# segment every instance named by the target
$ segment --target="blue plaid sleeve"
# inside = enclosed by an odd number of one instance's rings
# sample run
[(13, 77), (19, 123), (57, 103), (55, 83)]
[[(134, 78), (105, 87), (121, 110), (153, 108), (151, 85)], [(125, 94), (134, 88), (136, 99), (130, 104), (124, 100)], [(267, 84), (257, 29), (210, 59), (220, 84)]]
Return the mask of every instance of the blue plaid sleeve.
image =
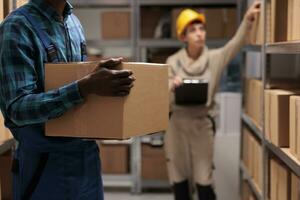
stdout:
[(0, 86), (0, 100), (2, 112), (4, 113), (5, 117), (18, 126), (21, 126), (45, 122), (52, 118), (60, 116), (75, 105), (84, 101), (80, 95), (77, 82), (46, 92), (37, 83), (43, 79), (43, 67), (40, 68), (36, 67), (36, 63), (37, 57), (41, 57), (33, 44), (29, 29), (23, 26), (20, 30), (20, 24), (15, 22), (8, 22), (1, 27), (0, 34)]

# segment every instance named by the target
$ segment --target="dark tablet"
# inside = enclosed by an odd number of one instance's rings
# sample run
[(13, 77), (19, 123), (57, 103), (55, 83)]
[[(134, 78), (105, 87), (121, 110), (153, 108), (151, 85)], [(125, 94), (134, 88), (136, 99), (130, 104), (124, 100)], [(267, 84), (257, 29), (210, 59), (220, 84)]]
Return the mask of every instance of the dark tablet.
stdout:
[(176, 104), (181, 105), (202, 105), (206, 104), (207, 100), (208, 88), (208, 81), (204, 80), (191, 80), (185, 79), (180, 87), (175, 88), (175, 100)]

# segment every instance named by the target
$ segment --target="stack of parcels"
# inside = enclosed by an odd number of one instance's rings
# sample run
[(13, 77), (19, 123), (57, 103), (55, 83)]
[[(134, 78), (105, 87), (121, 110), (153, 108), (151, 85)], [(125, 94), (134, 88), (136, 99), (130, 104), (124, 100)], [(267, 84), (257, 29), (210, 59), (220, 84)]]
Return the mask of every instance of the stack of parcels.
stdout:
[(248, 170), (250, 175), (253, 180), (254, 183), (258, 190), (258, 191), (262, 191), (263, 185), (263, 164), (262, 166), (263, 160), (263, 153), (261, 144), (258, 141), (249, 131), (248, 129), (244, 127), (243, 130), (243, 161), (245, 165)]
[(289, 190), (289, 177), (290, 175), (288, 169), (282, 165), (277, 162), (276, 160), (272, 159), (270, 161), (270, 199), (275, 200), (288, 200)]
[(265, 90), (265, 134), (267, 140), (268, 140), (278, 147), (284, 148), (288, 148), (290, 144), (289, 145), (290, 137), (290, 114), (289, 110), (290, 106), (290, 97), (296, 94), (299, 94), (299, 91), (295, 90), (288, 91), (286, 90)]
[(250, 117), (258, 127), (262, 127), (262, 103), (263, 97), (262, 99), (263, 91), (263, 86), (262, 81), (254, 79), (248, 79), (246, 80), (245, 97), (245, 111)]

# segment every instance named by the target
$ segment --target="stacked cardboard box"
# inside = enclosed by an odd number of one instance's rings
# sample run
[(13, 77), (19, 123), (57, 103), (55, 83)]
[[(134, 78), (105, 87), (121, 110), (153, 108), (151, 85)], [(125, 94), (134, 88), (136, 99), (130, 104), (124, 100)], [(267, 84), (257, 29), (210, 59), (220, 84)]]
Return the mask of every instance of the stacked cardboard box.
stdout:
[(300, 146), (300, 126), (299, 128), (300, 123), (300, 119), (299, 115), (300, 111), (300, 96), (291, 96), (290, 99), (290, 141), (290, 150), (291, 154), (295, 156), (299, 159), (300, 157), (300, 147), (298, 148), (298, 143), (299, 145)]
[(290, 96), (298, 93), (297, 91), (277, 90), (265, 90), (265, 128), (266, 138), (278, 147), (289, 147), (289, 143), (290, 139), (289, 140), (290, 115), (289, 110)]
[(131, 29), (130, 18), (131, 14), (127, 11), (106, 11), (102, 13), (101, 14), (101, 27), (102, 39), (130, 39), (131, 32), (130, 29)]
[(128, 145), (120, 144), (116, 145), (106, 144), (101, 144), (100, 147), (100, 153), (102, 168), (102, 173), (105, 174), (125, 174), (129, 173), (129, 149)]
[[(205, 9), (194, 9), (205, 14), (207, 20), (206, 29), (207, 34), (207, 38), (229, 38), (233, 36), (236, 31), (237, 27), (237, 16), (236, 9), (230, 9), (232, 8), (224, 9), (216, 9), (209, 8)], [(174, 9), (172, 12), (172, 37), (176, 39), (176, 20), (178, 16), (183, 9), (183, 8), (179, 9)]]
[(289, 178), (290, 174), (288, 170), (282, 165), (277, 162), (276, 160), (272, 159), (270, 161), (270, 199), (275, 200), (288, 200), (289, 198)]
[(298, 200), (300, 199), (299, 194), (300, 178), (293, 174), (291, 176), (291, 200)]
[(252, 119), (256, 124), (259, 127), (263, 126), (262, 125), (262, 106), (261, 108), (263, 97), (262, 99), (263, 91), (263, 85), (261, 81), (260, 80), (252, 79), (247, 79), (246, 81), (246, 85), (245, 92), (246, 90), (245, 99), (245, 111)]
[(142, 148), (142, 178), (146, 180), (163, 180), (167, 181), (168, 179), (167, 169), (166, 165), (166, 161), (164, 151), (165, 150), (161, 147), (153, 147), (149, 145), (143, 143)]
[(263, 175), (262, 156), (263, 156), (262, 147), (261, 145), (256, 139), (249, 131), (248, 129), (244, 127), (243, 130), (243, 161), (249, 172), (251, 177), (252, 177), (253, 181), (259, 190), (262, 191), (263, 181), (262, 177)]
[(288, 40), (300, 40), (300, 27), (299, 23), (300, 15), (300, 0), (288, 0)]

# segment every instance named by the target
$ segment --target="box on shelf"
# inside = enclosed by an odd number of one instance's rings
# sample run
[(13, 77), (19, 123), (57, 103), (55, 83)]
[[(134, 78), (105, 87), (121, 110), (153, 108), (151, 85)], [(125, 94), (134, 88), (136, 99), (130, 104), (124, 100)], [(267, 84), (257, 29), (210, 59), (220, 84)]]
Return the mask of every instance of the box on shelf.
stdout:
[[(300, 136), (299, 137), (300, 131), (300, 127), (298, 127), (298, 124), (300, 124), (300, 120), (298, 116), (298, 115), (300, 112), (300, 96), (291, 96), (290, 99), (290, 111), (289, 109), (290, 115), (290, 151), (294, 156), (299, 157), (296, 155), (300, 155), (298, 153), (298, 148), (297, 150), (298, 143), (300, 144)], [(299, 149), (300, 151), (300, 148)]]
[(263, 172), (262, 159), (263, 154), (262, 149), (262, 147), (259, 141), (251, 134), (249, 129), (245, 127), (243, 129), (243, 160), (244, 164), (248, 170), (248, 171), (259, 191), (262, 191), (263, 186), (262, 181)]
[(100, 147), (100, 153), (102, 168), (102, 173), (105, 174), (128, 174), (129, 172), (129, 159), (130, 161), (129, 152), (129, 146), (124, 144), (117, 144), (119, 145), (111, 144), (101, 144)]
[(102, 13), (101, 14), (101, 27), (102, 39), (106, 40), (107, 39), (130, 39), (131, 31), (130, 17), (131, 15), (129, 11), (106, 11)]
[(292, 172), (291, 179), (291, 200), (298, 200), (300, 199), (299, 196), (299, 191), (300, 181), (299, 177), (298, 177), (294, 174)]
[(300, 93), (296, 91), (278, 90), (265, 90), (265, 124), (266, 138), (272, 142), (272, 143), (278, 147), (289, 147), (289, 128), (290, 124), (289, 119), (290, 118), (289, 111), (290, 96)]
[(289, 194), (289, 190), (290, 184), (289, 186), (290, 175), (289, 170), (285, 167), (277, 162), (276, 160), (272, 159), (270, 161), (270, 175), (269, 179), (270, 183), (270, 199), (275, 200), (288, 200)]
[(160, 147), (152, 147), (151, 145), (143, 144), (142, 147), (142, 178), (146, 180), (163, 180), (167, 181), (168, 179), (167, 169), (165, 156), (164, 152), (164, 148)]
[(288, 0), (288, 39), (289, 41), (296, 40), (300, 40), (300, 28), (299, 24), (300, 14), (300, 1), (298, 0)]
[[(53, 119), (46, 123), (46, 136), (52, 136), (78, 137), (87, 138), (114, 139), (125, 139), (137, 136), (149, 134), (162, 131), (167, 129), (169, 118), (169, 102), (168, 79), (168, 65), (160, 64), (138, 63), (123, 63), (120, 68), (132, 70), (136, 80), (129, 96), (125, 97), (107, 97), (92, 95), (88, 96), (85, 102), (72, 108), (59, 118)], [(84, 63), (71, 63), (49, 64), (45, 64), (45, 90), (47, 91), (58, 88), (75, 81), (83, 77), (93, 70), (98, 63), (96, 62), (88, 62)]]
[(246, 112), (256, 124), (257, 126), (261, 127), (262, 125), (262, 104), (263, 86), (262, 81), (254, 79), (247, 79), (246, 81), (246, 85), (245, 104), (245, 110)]

